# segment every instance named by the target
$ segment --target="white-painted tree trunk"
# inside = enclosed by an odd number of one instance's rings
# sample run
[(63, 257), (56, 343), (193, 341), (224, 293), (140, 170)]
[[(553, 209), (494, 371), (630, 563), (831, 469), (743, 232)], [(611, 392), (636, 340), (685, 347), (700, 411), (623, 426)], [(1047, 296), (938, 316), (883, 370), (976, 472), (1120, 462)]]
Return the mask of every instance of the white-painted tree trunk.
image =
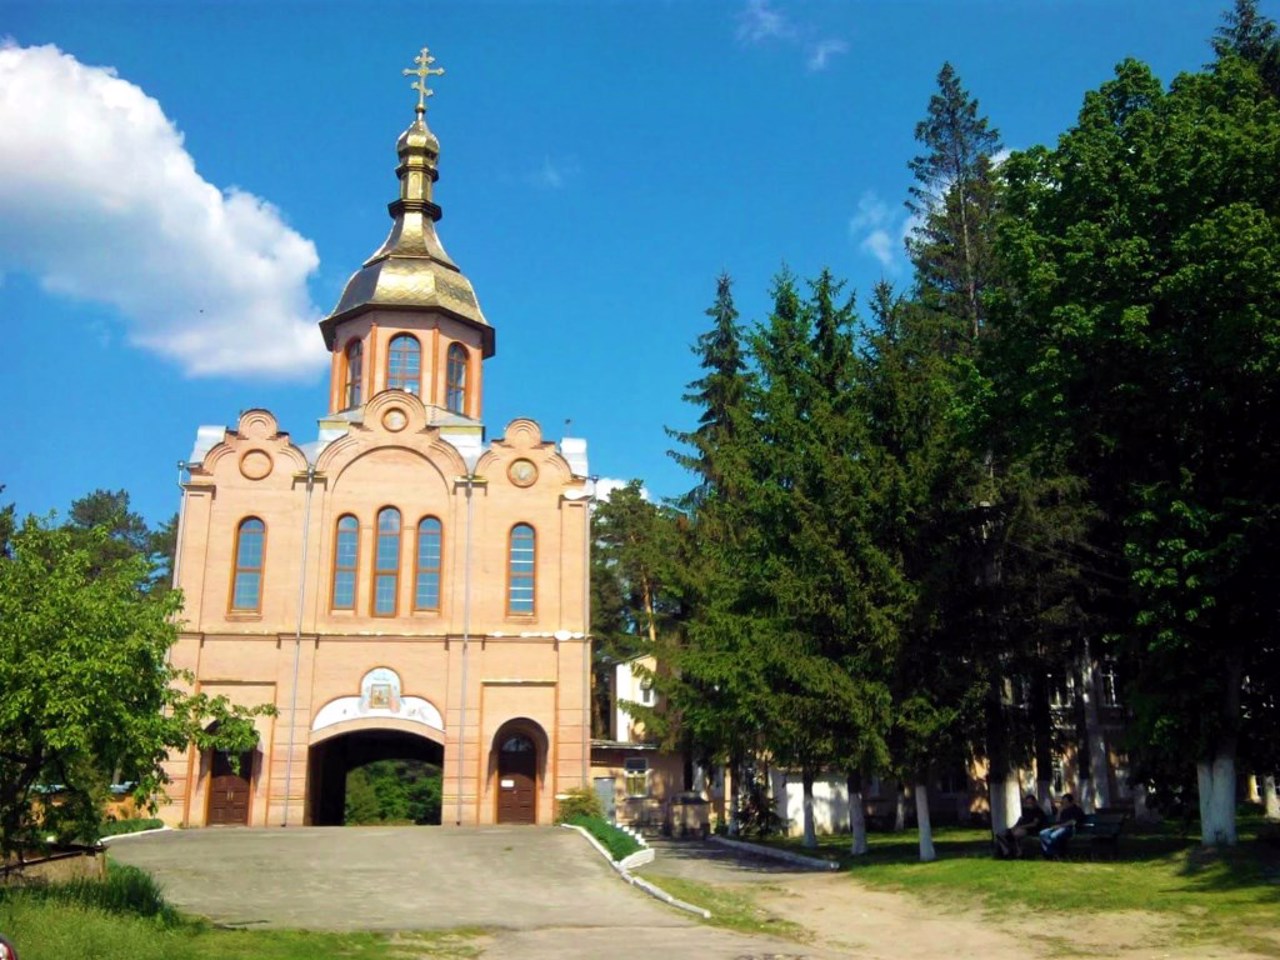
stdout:
[(1047, 812), (1052, 810), (1052, 781), (1049, 779), (1041, 779), (1036, 781), (1036, 793), (1037, 801), (1040, 807)]
[(1234, 756), (1220, 754), (1210, 763), (1202, 762), (1197, 764), (1200, 814), (1202, 831), (1202, 844), (1207, 847), (1223, 844), (1234, 845), (1237, 840), (1235, 818), (1236, 773)]
[(851, 783), (849, 791), (849, 815), (851, 838), (851, 854), (857, 856), (865, 855), (868, 851), (863, 795), (861, 789), (853, 789)]
[(1268, 819), (1275, 820), (1280, 820), (1280, 796), (1277, 792), (1276, 776), (1268, 775), (1262, 778), (1262, 792), (1265, 814)]
[(933, 845), (929, 807), (928, 785), (918, 782), (915, 786), (915, 798), (921, 862), (930, 862), (936, 859), (936, 853)]
[(814, 849), (817, 845), (814, 811), (814, 793), (813, 789), (814, 779), (812, 772), (806, 771), (802, 773), (803, 797), (803, 823), (804, 835), (803, 844), (805, 848)]
[(895, 809), (894, 832), (903, 832), (905, 828), (905, 785), (898, 782), (895, 786)]
[(1148, 822), (1154, 819), (1152, 814), (1147, 805), (1147, 787), (1143, 784), (1138, 784), (1133, 787), (1134, 820), (1139, 823)]
[(1086, 735), (1089, 747), (1089, 774), (1093, 790), (1092, 795), (1086, 799), (1081, 797), (1082, 808), (1089, 812), (1096, 812), (1097, 808), (1110, 806), (1110, 800), (1108, 760), (1109, 754), (1099, 714), (1099, 692), (1097, 678), (1097, 671), (1086, 640), (1084, 646), (1084, 656), (1080, 674)]

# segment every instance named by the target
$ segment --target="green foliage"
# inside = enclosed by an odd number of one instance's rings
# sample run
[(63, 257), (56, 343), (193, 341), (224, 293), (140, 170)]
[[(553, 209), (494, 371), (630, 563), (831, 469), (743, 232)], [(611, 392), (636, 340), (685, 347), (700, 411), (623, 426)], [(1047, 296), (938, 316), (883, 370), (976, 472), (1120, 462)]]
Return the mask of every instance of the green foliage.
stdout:
[(164, 826), (163, 821), (157, 818), (132, 818), (134, 819), (110, 820), (103, 823), (98, 833), (100, 839), (112, 836), (124, 835), (151, 830), (158, 829)]
[(48, 901), (62, 905), (94, 909), (113, 914), (149, 918), (164, 926), (172, 926), (180, 921), (179, 915), (164, 899), (160, 886), (148, 873), (135, 867), (108, 862), (106, 878), (80, 879), (60, 883), (0, 889), (0, 897), (10, 899), (15, 897)]
[(566, 791), (558, 800), (558, 822), (569, 822), (579, 818), (593, 818), (603, 820), (604, 814), (603, 806), (599, 797), (593, 789), (585, 787), (574, 787)]
[[(167, 654), (175, 639), (180, 596), (150, 590), (152, 566), (144, 555), (121, 550), (110, 529), (72, 525), (62, 529), (28, 516), (11, 539), (11, 556), (0, 563), (0, 718), (0, 852), (44, 843), (50, 835), (61, 841), (97, 837), (109, 784), (114, 780), (133, 780), (138, 801), (151, 803), (165, 780), (160, 765), (169, 752), (195, 745), (242, 751), (257, 743), (252, 717), (272, 709), (242, 710), (225, 700), (187, 692), (191, 677), (168, 664)], [(37, 802), (47, 785), (59, 786), (57, 803)]]
[(598, 816), (580, 814), (571, 817), (562, 818), (562, 822), (585, 829), (604, 847), (614, 862), (618, 862), (643, 848), (634, 837)]
[(439, 824), (441, 819), (442, 773), (439, 767), (416, 760), (379, 760), (351, 770), (347, 776), (344, 821), (347, 825), (366, 825), (382, 823), (398, 823)]

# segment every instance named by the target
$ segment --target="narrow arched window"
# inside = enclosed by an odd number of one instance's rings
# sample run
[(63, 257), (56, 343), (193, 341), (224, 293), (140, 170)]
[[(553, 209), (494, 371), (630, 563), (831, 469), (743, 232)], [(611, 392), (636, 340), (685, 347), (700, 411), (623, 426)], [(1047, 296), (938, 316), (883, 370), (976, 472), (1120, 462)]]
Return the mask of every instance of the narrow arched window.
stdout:
[(536, 546), (535, 531), (530, 525), (521, 523), (513, 527), (510, 534), (509, 553), (508, 608), (509, 614), (530, 615), (535, 612), (535, 574)]
[(251, 517), (242, 521), (237, 528), (231, 602), (231, 610), (241, 612), (256, 612), (261, 610), (262, 579), (264, 559), (265, 525), (260, 519)]
[(397, 611), (398, 580), (400, 553), (401, 521), (400, 511), (392, 507), (385, 507), (378, 514), (374, 569), (373, 598), (373, 615), (378, 616), (394, 616)]
[(442, 529), (441, 522), (432, 516), (420, 520), (417, 531), (417, 545), (414, 608), (418, 610), (436, 611), (440, 609), (442, 541)]
[(345, 359), (344, 409), (349, 409), (359, 406), (362, 402), (363, 392), (362, 388), (363, 378), (363, 356), (362, 341), (357, 339), (346, 348)]
[(358, 562), (359, 521), (353, 516), (345, 514), (337, 523), (334, 557), (332, 599), (332, 608), (336, 610), (351, 610), (355, 608)]
[(449, 346), (447, 354), (446, 385), (446, 406), (449, 411), (461, 414), (465, 413), (466, 399), (466, 384), (468, 357), (467, 350), (460, 344), (454, 343)]
[(420, 364), (420, 344), (416, 338), (406, 333), (393, 338), (390, 343), (388, 355), (387, 389), (399, 389), (420, 396), (421, 369)]

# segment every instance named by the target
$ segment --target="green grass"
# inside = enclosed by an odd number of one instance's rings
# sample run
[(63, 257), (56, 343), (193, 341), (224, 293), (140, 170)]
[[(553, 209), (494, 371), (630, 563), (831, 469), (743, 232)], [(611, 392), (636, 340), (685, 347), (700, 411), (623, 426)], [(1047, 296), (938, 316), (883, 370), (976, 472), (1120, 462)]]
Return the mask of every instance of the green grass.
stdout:
[(642, 848), (632, 835), (621, 830), (601, 817), (579, 814), (564, 818), (562, 822), (583, 828), (593, 835), (608, 852), (615, 862), (619, 861)]
[(370, 960), (463, 960), (481, 954), (476, 940), (484, 931), (469, 929), (389, 935), (366, 933), (329, 933), (286, 930), (227, 930), (181, 915), (167, 904), (149, 875), (133, 868), (112, 865), (106, 881), (86, 881), (42, 887), (0, 889), (0, 929), (15, 945), (24, 960), (192, 960), (313, 960), (317, 957), (366, 958)]
[(1038, 911), (1075, 911), (1082, 914), (1135, 911), (1167, 915), (1179, 922), (1180, 938), (1195, 942), (1232, 942), (1267, 956), (1280, 957), (1280, 940), (1266, 933), (1280, 928), (1280, 848), (1257, 835), (1265, 831), (1259, 818), (1241, 818), (1241, 844), (1223, 851), (1206, 851), (1176, 828), (1156, 827), (1127, 832), (1120, 840), (1118, 860), (1089, 860), (1087, 847), (1079, 845), (1066, 861), (1021, 860), (1001, 861), (992, 858), (989, 834), (984, 830), (939, 827), (933, 836), (939, 860), (926, 864), (919, 863), (916, 833), (870, 835), (868, 856), (855, 858), (849, 854), (849, 836), (821, 838), (818, 851), (805, 850), (798, 840), (770, 841), (770, 845), (837, 860), (856, 879), (867, 884), (905, 891), (940, 904), (974, 904), (1007, 913), (1020, 907), (1030, 915)]
[(808, 931), (798, 924), (778, 917), (758, 907), (755, 901), (757, 895), (774, 889), (766, 886), (715, 886), (647, 870), (643, 875), (672, 896), (712, 912), (708, 924), (750, 934), (765, 934), (802, 942), (809, 940)]
[(129, 834), (148, 830), (157, 829), (163, 826), (163, 821), (157, 818), (135, 818), (103, 822), (99, 835), (101, 839), (112, 836)]

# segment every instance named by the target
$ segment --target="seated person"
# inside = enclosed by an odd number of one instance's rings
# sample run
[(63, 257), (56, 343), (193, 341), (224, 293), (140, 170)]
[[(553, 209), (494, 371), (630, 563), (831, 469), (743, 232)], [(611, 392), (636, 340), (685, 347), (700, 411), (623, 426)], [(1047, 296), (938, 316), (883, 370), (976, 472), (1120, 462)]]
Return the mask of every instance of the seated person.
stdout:
[(1077, 826), (1085, 820), (1085, 814), (1082, 808), (1076, 803), (1072, 794), (1068, 793), (1062, 796), (1056, 824), (1040, 831), (1039, 836), (1042, 853), (1047, 859), (1060, 855), (1067, 843), (1073, 835)]
[(1049, 818), (1039, 804), (1034, 794), (1028, 792), (1023, 799), (1021, 816), (1012, 828), (997, 836), (997, 845), (1000, 858), (1017, 858), (1022, 855), (1021, 846), (1022, 839), (1049, 826)]

